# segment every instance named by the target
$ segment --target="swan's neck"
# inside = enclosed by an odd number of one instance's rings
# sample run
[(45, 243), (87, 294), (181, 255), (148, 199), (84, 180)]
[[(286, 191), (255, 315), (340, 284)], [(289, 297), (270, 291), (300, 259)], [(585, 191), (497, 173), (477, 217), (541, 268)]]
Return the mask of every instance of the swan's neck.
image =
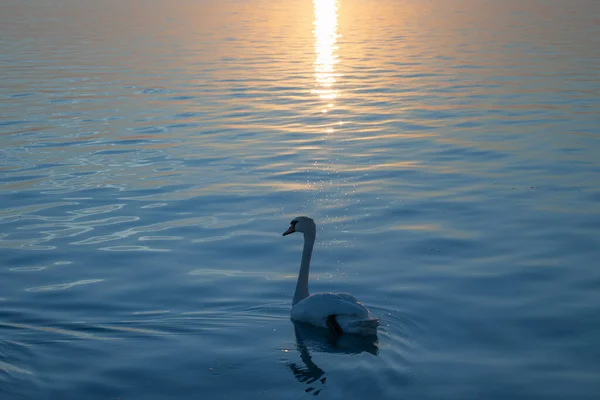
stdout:
[(294, 296), (292, 305), (294, 305), (303, 299), (309, 296), (308, 284), (310, 263), (311, 257), (316, 235), (312, 234), (304, 234), (304, 245), (300, 269), (296, 288)]

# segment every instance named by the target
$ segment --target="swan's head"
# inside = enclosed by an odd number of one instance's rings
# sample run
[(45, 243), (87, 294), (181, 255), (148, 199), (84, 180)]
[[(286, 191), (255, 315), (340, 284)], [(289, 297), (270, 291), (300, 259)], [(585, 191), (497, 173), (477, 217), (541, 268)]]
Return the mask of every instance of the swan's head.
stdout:
[(301, 216), (295, 218), (291, 221), (289, 229), (282, 234), (285, 236), (295, 232), (299, 232), (310, 235), (315, 236), (316, 234), (316, 226), (314, 222), (311, 218), (305, 216)]

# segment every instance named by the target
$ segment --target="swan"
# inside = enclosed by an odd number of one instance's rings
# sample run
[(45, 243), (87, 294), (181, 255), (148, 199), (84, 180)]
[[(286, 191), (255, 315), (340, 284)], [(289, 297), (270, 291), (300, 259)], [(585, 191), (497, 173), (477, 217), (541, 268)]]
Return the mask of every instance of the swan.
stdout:
[(300, 216), (291, 221), (289, 229), (283, 233), (283, 237), (296, 232), (304, 233), (304, 245), (296, 288), (292, 303), (291, 320), (307, 323), (324, 328), (329, 329), (336, 338), (345, 333), (369, 336), (377, 334), (378, 320), (370, 316), (369, 310), (352, 295), (345, 293), (318, 293), (310, 295), (308, 286), (310, 262), (316, 236), (316, 225), (310, 217)]

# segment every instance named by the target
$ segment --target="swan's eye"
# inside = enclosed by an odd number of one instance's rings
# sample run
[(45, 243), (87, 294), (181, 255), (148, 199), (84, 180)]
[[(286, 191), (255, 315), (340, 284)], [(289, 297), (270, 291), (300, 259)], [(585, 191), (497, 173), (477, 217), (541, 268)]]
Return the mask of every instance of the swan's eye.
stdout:
[(290, 224), (293, 226), (294, 226), (299, 222), (296, 220), (292, 220)]

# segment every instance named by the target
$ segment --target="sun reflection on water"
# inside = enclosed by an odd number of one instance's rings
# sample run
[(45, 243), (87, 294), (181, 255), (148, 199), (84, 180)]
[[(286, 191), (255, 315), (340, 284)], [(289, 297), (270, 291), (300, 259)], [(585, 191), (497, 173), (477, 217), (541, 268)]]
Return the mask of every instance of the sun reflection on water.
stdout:
[(333, 88), (336, 81), (335, 65), (337, 62), (336, 50), (338, 49), (336, 44), (338, 35), (337, 32), (338, 25), (337, 18), (338, 5), (337, 0), (314, 0), (314, 10), (315, 18), (314, 22), (315, 50), (316, 57), (315, 62), (315, 70), (316, 88), (312, 91), (322, 99), (328, 101), (327, 108), (323, 109), (322, 112), (327, 112), (327, 109), (333, 107), (333, 101), (339, 93)]

